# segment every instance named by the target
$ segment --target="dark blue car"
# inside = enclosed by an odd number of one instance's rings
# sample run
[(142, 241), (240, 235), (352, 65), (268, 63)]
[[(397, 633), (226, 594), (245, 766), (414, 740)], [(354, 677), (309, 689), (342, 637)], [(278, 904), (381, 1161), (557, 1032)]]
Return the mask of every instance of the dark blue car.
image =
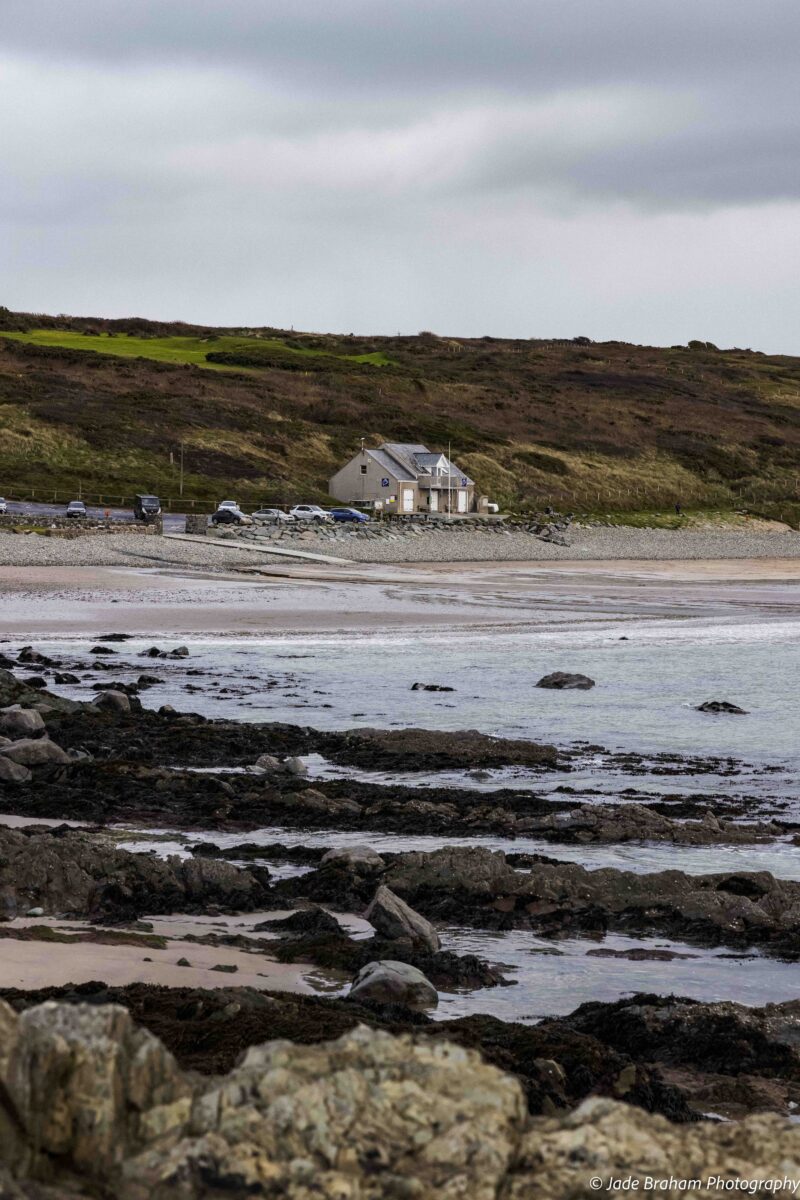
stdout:
[(369, 520), (367, 514), (355, 509), (347, 507), (341, 507), (328, 510), (331, 517), (335, 522), (356, 522), (363, 523)]

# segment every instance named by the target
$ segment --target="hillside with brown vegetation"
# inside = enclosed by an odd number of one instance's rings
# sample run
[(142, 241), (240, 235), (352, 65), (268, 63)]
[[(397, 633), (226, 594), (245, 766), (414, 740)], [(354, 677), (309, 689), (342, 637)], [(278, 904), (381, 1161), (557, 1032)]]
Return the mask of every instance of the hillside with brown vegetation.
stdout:
[(550, 503), (582, 510), (688, 506), (788, 508), (797, 497), (800, 472), (800, 359), (692, 343), (691, 347), (653, 348), (613, 342), (475, 339), (436, 336), (368, 337), (305, 334), (274, 329), (216, 329), (135, 319), (118, 321), (19, 314), (0, 309), (0, 493), (63, 497), (77, 490), (120, 498), (148, 488), (177, 498), (181, 443), (185, 456), (184, 496), (210, 502), (229, 492), (244, 502), (325, 499), (328, 478), (360, 445), (390, 440), (418, 441), (451, 452), (490, 497), (518, 510)]

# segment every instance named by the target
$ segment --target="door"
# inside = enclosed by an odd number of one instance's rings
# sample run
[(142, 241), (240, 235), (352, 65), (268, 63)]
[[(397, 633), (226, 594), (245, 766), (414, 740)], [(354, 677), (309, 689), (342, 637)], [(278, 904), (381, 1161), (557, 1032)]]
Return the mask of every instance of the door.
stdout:
[(439, 500), (438, 491), (432, 489), (429, 494), (429, 508), (430, 512), (438, 512), (439, 506)]
[(402, 508), (404, 513), (412, 513), (414, 510), (414, 488), (402, 488)]
[(460, 513), (467, 513), (467, 490), (459, 489), (457, 496), (457, 511)]

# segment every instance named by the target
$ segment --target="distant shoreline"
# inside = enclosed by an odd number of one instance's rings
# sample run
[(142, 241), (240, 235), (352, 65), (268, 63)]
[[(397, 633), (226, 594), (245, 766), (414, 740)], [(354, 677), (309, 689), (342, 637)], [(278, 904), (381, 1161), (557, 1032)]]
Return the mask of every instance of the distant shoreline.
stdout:
[[(302, 545), (304, 550), (342, 557), (355, 565), (380, 564), (519, 563), (641, 561), (702, 561), (745, 559), (800, 559), (800, 533), (788, 529), (747, 531), (714, 528), (669, 530), (595, 526), (571, 528), (567, 547), (556, 545), (524, 532), (490, 534), (473, 532), (401, 538)], [(73, 567), (190, 568), (219, 572), (292, 566), (292, 559), (241, 548), (234, 542), (199, 539), (195, 542), (157, 538), (146, 539), (120, 534), (68, 539), (0, 532), (0, 570), (4, 567)]]

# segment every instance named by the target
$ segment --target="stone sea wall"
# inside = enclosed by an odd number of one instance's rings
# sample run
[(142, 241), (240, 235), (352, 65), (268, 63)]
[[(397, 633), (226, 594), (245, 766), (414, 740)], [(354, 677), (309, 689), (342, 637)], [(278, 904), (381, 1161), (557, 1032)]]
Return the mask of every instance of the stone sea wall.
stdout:
[(0, 515), (0, 532), (27, 532), (31, 527), (35, 527), (37, 533), (44, 536), (71, 537), (104, 534), (129, 534), (154, 535), (163, 533), (161, 518), (152, 523), (115, 521), (89, 517), (85, 518), (70, 518), (63, 515), (32, 515), (7, 513)]

